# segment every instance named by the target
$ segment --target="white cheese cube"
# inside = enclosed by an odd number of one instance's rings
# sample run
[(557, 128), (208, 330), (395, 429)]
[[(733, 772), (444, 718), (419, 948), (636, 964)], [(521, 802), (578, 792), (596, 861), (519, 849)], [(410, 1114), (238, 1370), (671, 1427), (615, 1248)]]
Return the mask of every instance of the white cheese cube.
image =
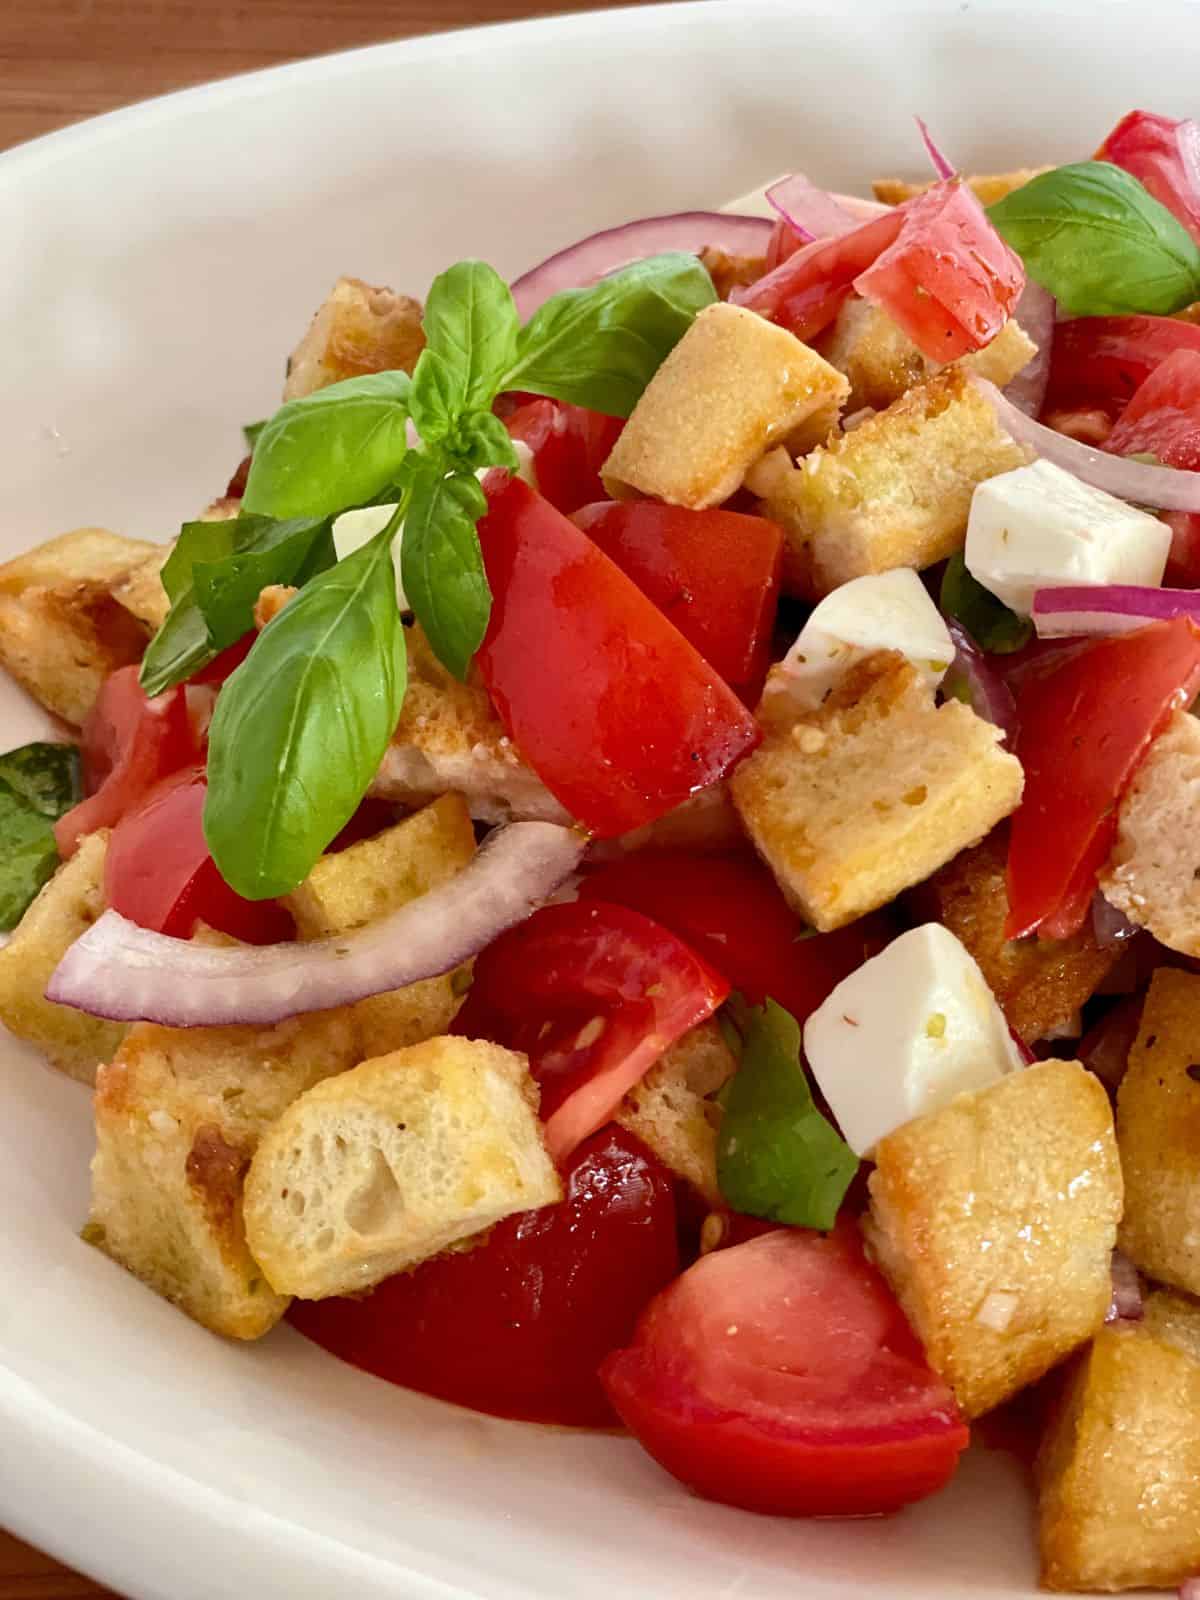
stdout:
[(1158, 586), (1162, 579), (1171, 538), (1170, 529), (1157, 518), (1083, 482), (1051, 462), (1041, 460), (983, 481), (973, 492), (965, 548), (965, 564), (975, 579), (1014, 611), (1030, 616), (1035, 591), (1047, 586), (1124, 584)]
[(940, 1109), (958, 1094), (983, 1089), (1022, 1065), (1021, 1056), (979, 966), (956, 937), (940, 923), (929, 923), (903, 934), (839, 984), (804, 1025), (804, 1046), (809, 1065), (847, 1142), (859, 1156), (870, 1156), (880, 1139), (920, 1115)]
[(786, 694), (799, 712), (817, 709), (846, 669), (869, 653), (888, 649), (906, 655), (934, 691), (956, 654), (946, 624), (917, 574), (908, 568), (899, 568), (854, 579), (834, 590), (816, 606), (770, 682), (770, 695)]

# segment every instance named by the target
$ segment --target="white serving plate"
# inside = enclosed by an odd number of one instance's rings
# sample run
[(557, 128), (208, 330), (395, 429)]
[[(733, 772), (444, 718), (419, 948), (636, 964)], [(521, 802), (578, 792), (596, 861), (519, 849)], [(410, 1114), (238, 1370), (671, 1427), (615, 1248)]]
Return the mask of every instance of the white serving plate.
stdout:
[[(80, 523), (164, 538), (220, 488), (240, 453), (238, 426), (276, 404), (284, 357), (334, 278), (343, 271), (419, 293), (442, 265), (475, 254), (512, 273), (590, 229), (641, 214), (713, 204), (796, 166), (839, 189), (863, 188), (873, 174), (923, 171), (910, 113), (923, 112), (948, 150), (967, 167), (994, 169), (1084, 156), (1128, 107), (1193, 114), (1198, 6), (1185, 0), (974, 0), (815, 0), (805, 5), (741, 0), (612, 11), (384, 45), (192, 90), (87, 123), (0, 156), (1, 556)], [(628, 1440), (494, 1422), (381, 1384), (324, 1356), (285, 1328), (247, 1349), (210, 1337), (81, 1243), (91, 1139), (87, 1096), (5, 1038), (0, 1062), (0, 1522), (137, 1600), (418, 1597), (422, 1600), (787, 1600), (877, 1594), (895, 1600), (1029, 1595), (1035, 1574), (1026, 1486), (1008, 1456), (976, 1451), (944, 1495), (897, 1519), (847, 1524), (770, 1521), (691, 1500)], [(4, 747), (36, 735), (45, 724), (13, 687), (0, 685)]]

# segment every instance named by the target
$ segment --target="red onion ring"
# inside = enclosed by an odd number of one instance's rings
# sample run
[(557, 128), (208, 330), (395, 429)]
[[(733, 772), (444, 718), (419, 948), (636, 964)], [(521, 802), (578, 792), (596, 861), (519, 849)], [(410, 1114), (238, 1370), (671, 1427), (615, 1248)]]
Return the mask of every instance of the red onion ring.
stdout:
[(1017, 374), (1003, 390), (1004, 397), (1028, 416), (1036, 418), (1041, 412), (1049, 380), (1056, 315), (1056, 302), (1046, 289), (1029, 277), (1012, 313), (1012, 317), (1037, 347), (1037, 352), (1028, 365)]
[(667, 251), (698, 252), (708, 245), (732, 254), (763, 255), (774, 224), (769, 218), (705, 211), (692, 211), (638, 219), (591, 235), (564, 248), (517, 278), (510, 287), (521, 319), (527, 319), (546, 299), (563, 290), (589, 285), (612, 272), (647, 257)]
[(956, 650), (955, 658), (942, 684), (943, 693), (953, 693), (956, 680), (965, 687), (969, 704), (976, 714), (1000, 728), (1010, 749), (1014, 747), (1018, 728), (1016, 703), (1011, 690), (963, 626), (953, 618), (946, 618), (947, 626)]
[(1091, 637), (1133, 631), (1154, 622), (1189, 615), (1200, 625), (1200, 591), (1135, 585), (1045, 587), (1037, 590), (1033, 599), (1032, 616), (1039, 638)]
[(50, 978), (46, 998), (97, 1016), (123, 1021), (145, 1020), (178, 1027), (275, 1023), (291, 1016), (345, 1004), (451, 971), (510, 927), (523, 920), (576, 870), (585, 848), (585, 837), (575, 830), (547, 822), (517, 822), (495, 831), (460, 874), (381, 920), (344, 935), (317, 940), (257, 947), (213, 948), (142, 929), (110, 909), (69, 949)]
[(934, 140), (927, 125), (922, 117), (916, 115), (915, 120), (926, 151), (938, 180), (945, 180), (957, 176), (958, 169), (948, 159), (940, 149)]
[(1015, 440), (1032, 448), (1041, 457), (1055, 463), (1084, 482), (1124, 500), (1160, 509), (1200, 512), (1200, 473), (1161, 466), (1152, 466), (1092, 448), (1052, 430), (1026, 415), (991, 383), (973, 373), (970, 379), (993, 405), (999, 421)]
[(766, 199), (804, 243), (810, 243), (819, 238), (837, 236), (851, 231), (860, 225), (861, 220), (829, 192), (818, 187), (804, 173), (794, 173), (770, 186), (765, 192)]
[(1139, 929), (1116, 907), (1105, 898), (1101, 891), (1097, 890), (1092, 903), (1092, 926), (1094, 935), (1099, 946), (1104, 949), (1116, 948), (1138, 933)]

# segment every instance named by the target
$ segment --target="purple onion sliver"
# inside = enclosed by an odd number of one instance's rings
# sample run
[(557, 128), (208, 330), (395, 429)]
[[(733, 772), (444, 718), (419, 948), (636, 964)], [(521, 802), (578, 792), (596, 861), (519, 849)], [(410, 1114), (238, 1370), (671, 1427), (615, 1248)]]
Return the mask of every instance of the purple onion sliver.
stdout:
[(922, 117), (916, 115), (915, 120), (925, 148), (938, 180), (947, 180), (956, 176), (957, 169), (949, 160), (935, 142), (926, 123)]
[(1144, 1309), (1141, 1279), (1135, 1264), (1118, 1249), (1113, 1252), (1111, 1267), (1112, 1287), (1112, 1296), (1109, 1309), (1105, 1317), (1105, 1323), (1121, 1321), (1139, 1321), (1143, 1319)]
[(804, 173), (794, 173), (772, 185), (765, 191), (766, 199), (794, 232), (806, 243), (817, 239), (843, 235), (862, 225), (862, 221), (829, 192), (818, 187)]
[(957, 679), (965, 686), (969, 702), (976, 714), (1000, 728), (1009, 747), (1014, 748), (1018, 728), (1016, 704), (1011, 690), (963, 626), (955, 619), (947, 618), (947, 626), (957, 653), (942, 688)]
[(1003, 391), (1006, 398), (1026, 415), (1035, 418), (1040, 414), (1048, 385), (1051, 364), (1056, 312), (1056, 302), (1049, 292), (1031, 278), (1027, 278), (1025, 287), (1012, 312), (1012, 318), (1037, 347), (1037, 352), (1031, 360), (1010, 382)]
[(1200, 591), (1139, 585), (1073, 585), (1041, 588), (1035, 594), (1031, 612), (1039, 638), (1105, 635), (1131, 631), (1154, 622), (1189, 616), (1200, 625)]
[(1104, 949), (1114, 949), (1138, 933), (1139, 929), (1116, 907), (1105, 898), (1101, 891), (1097, 890), (1092, 903), (1092, 926), (1097, 943)]
[(518, 313), (525, 320), (550, 296), (567, 289), (588, 286), (609, 273), (656, 254), (668, 251), (698, 252), (708, 245), (733, 254), (764, 255), (774, 225), (769, 218), (705, 211), (693, 211), (638, 219), (591, 235), (559, 251), (516, 279), (511, 286)]
[(46, 987), (47, 998), (91, 1014), (121, 1021), (145, 1020), (180, 1027), (244, 1023), (268, 1025), (296, 1015), (349, 1003), (448, 972), (529, 915), (575, 871), (587, 842), (580, 832), (553, 823), (525, 821), (496, 830), (461, 873), (383, 919), (347, 934), (318, 940), (257, 947), (215, 948), (145, 930), (110, 909), (69, 948)]

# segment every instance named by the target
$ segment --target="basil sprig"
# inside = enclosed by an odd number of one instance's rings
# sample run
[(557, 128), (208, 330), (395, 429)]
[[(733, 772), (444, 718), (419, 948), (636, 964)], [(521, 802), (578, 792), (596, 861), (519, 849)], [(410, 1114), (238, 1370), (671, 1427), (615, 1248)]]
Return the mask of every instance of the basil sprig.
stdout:
[(37, 742), (0, 755), (0, 930), (7, 932), (16, 926), (31, 902), (56, 869), (60, 861), (53, 830), (54, 823), (82, 798), (79, 752), (73, 745)]
[(1001, 235), (1022, 258), (1030, 276), (1053, 294), (1060, 306), (1072, 315), (1170, 314), (1200, 298), (1200, 249), (1182, 224), (1131, 175), (1110, 162), (1091, 161), (1060, 167), (1032, 179), (989, 208), (988, 217)]
[(984, 652), (995, 654), (1008, 654), (1022, 648), (1033, 635), (1033, 621), (1013, 611), (975, 579), (966, 566), (961, 552), (955, 552), (947, 562), (940, 587), (939, 602), (942, 612), (960, 623)]
[(828, 1230), (834, 1225), (842, 1200), (859, 1166), (858, 1158), (816, 1106), (801, 1061), (801, 1031), (794, 1017), (770, 998), (761, 1008), (734, 1001), (731, 1016), (741, 1039), (741, 1064), (722, 1095), (724, 1108), (718, 1144), (717, 1177), (722, 1194), (734, 1210), (778, 1223)]

